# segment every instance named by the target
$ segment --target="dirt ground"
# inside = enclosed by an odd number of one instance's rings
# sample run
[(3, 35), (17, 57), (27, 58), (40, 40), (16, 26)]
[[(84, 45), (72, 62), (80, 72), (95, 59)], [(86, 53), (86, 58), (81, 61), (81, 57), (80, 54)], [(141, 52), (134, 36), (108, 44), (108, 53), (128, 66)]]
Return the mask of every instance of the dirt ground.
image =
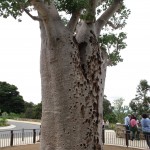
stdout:
[[(10, 147), (0, 148), (0, 150), (39, 150), (39, 143), (37, 144), (33, 144), (29, 145), (19, 146)], [(139, 149), (131, 148), (123, 147), (106, 145), (104, 146), (104, 150), (137, 150)]]

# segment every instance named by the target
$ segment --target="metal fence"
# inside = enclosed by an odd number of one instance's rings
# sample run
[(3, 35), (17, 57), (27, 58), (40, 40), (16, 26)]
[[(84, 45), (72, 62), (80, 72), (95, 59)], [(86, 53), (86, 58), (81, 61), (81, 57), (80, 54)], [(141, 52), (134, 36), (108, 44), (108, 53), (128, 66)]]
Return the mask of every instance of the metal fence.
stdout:
[(0, 148), (3, 147), (4, 147), (19, 145), (32, 144), (38, 142), (40, 139), (40, 129), (23, 129), (21, 130), (10, 130), (0, 131)]
[[(127, 133), (123, 130), (122, 129), (122, 133), (119, 135), (118, 136), (114, 130), (103, 130), (103, 133), (102, 140), (105, 145), (115, 145), (129, 147), (144, 149), (147, 149), (148, 147), (147, 143), (144, 136), (142, 132), (138, 134), (140, 135), (139, 136), (140, 138), (131, 140), (132, 133), (130, 132), (131, 133)], [(148, 134), (147, 136), (147, 141), (149, 141), (150, 143), (150, 137)]]
[[(24, 129), (20, 130), (10, 130), (0, 131), (0, 148), (3, 147), (13, 146), (20, 145), (32, 144), (40, 141), (40, 129)], [(102, 136), (102, 140), (104, 145), (115, 145), (128, 147), (132, 147), (137, 148), (144, 149), (148, 148), (147, 143), (144, 137), (141, 136), (143, 136), (141, 132), (140, 139), (136, 140), (130, 140), (129, 138), (129, 134), (124, 131), (122, 131), (121, 136), (118, 136), (114, 130), (105, 130), (104, 128)], [(150, 140), (150, 137), (148, 137), (148, 140)]]

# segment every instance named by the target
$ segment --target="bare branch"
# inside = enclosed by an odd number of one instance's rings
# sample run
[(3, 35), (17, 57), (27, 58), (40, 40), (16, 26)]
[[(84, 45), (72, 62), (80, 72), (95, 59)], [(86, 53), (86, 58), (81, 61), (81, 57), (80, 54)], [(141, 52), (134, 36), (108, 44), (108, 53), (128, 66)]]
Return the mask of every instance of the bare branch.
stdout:
[(103, 63), (107, 66), (108, 66), (110, 62), (108, 58), (108, 53), (106, 51), (106, 49), (102, 48), (104, 47), (101, 47), (102, 51), (101, 50), (102, 54), (101, 52), (102, 56), (102, 57), (104, 61)]
[(81, 12), (80, 11), (72, 13), (71, 19), (70, 20), (67, 25), (67, 28), (72, 32), (74, 32), (76, 26), (78, 22), (80, 15)]
[(51, 1), (49, 5), (45, 4), (46, 3), (42, 0), (30, 0), (30, 2), (35, 8), (38, 12), (42, 18), (40, 19), (51, 18), (60, 18), (60, 17), (56, 8), (53, 1)]
[(96, 5), (97, 7), (101, 5), (105, 0), (97, 0)]
[(95, 16), (95, 10), (96, 8), (97, 0), (90, 0), (89, 3), (91, 9), (90, 9), (92, 14)]
[(97, 19), (96, 24), (96, 33), (99, 34), (104, 25), (107, 24), (108, 21), (119, 8), (120, 8), (122, 0), (114, 0), (114, 2), (101, 16)]
[(122, 24), (118, 24), (116, 27), (111, 21), (107, 21), (107, 24), (113, 28), (113, 29), (117, 29), (123, 26)]
[(89, 16), (87, 20), (86, 18), (86, 22), (88, 23), (92, 23), (95, 22), (95, 15), (96, 11), (95, 13), (97, 2), (97, 0), (89, 0), (89, 7), (87, 9), (87, 16)]
[(48, 10), (44, 4), (45, 3), (41, 0), (30, 0), (30, 2), (40, 14), (43, 18), (44, 17), (48, 16)]
[(112, 66), (113, 64), (112, 60), (108, 59), (107, 60), (107, 66)]
[(23, 9), (32, 19), (37, 21), (41, 21), (41, 19), (39, 17), (31, 15), (29, 11), (27, 9)]

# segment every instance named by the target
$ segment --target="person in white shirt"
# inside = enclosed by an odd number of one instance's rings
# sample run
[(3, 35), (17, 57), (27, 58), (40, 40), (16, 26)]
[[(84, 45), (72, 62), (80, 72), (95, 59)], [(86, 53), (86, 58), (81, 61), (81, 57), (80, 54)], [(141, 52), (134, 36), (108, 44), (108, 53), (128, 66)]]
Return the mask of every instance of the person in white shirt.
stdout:
[(130, 123), (130, 119), (131, 115), (129, 113), (128, 116), (127, 115), (124, 119), (124, 123), (127, 136), (128, 134), (128, 139), (130, 139), (130, 128), (129, 127)]

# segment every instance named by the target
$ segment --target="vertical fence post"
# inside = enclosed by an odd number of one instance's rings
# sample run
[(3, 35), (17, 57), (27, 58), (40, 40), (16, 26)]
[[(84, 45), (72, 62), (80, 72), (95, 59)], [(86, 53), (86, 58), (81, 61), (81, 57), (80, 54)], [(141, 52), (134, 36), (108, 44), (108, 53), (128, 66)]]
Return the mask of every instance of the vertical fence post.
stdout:
[(24, 127), (22, 130), (22, 141), (24, 141)]
[(104, 145), (105, 142), (105, 129), (103, 124), (102, 131), (102, 141)]
[(39, 137), (39, 141), (40, 143), (41, 131), (41, 124), (40, 126)]
[(35, 145), (36, 139), (36, 129), (33, 129), (33, 142)]
[(41, 136), (41, 124), (40, 126), (39, 137)]
[(129, 133), (126, 132), (125, 134), (126, 144), (127, 148), (129, 145)]
[(13, 146), (13, 130), (11, 130), (10, 133), (11, 133), (10, 140), (10, 146)]

